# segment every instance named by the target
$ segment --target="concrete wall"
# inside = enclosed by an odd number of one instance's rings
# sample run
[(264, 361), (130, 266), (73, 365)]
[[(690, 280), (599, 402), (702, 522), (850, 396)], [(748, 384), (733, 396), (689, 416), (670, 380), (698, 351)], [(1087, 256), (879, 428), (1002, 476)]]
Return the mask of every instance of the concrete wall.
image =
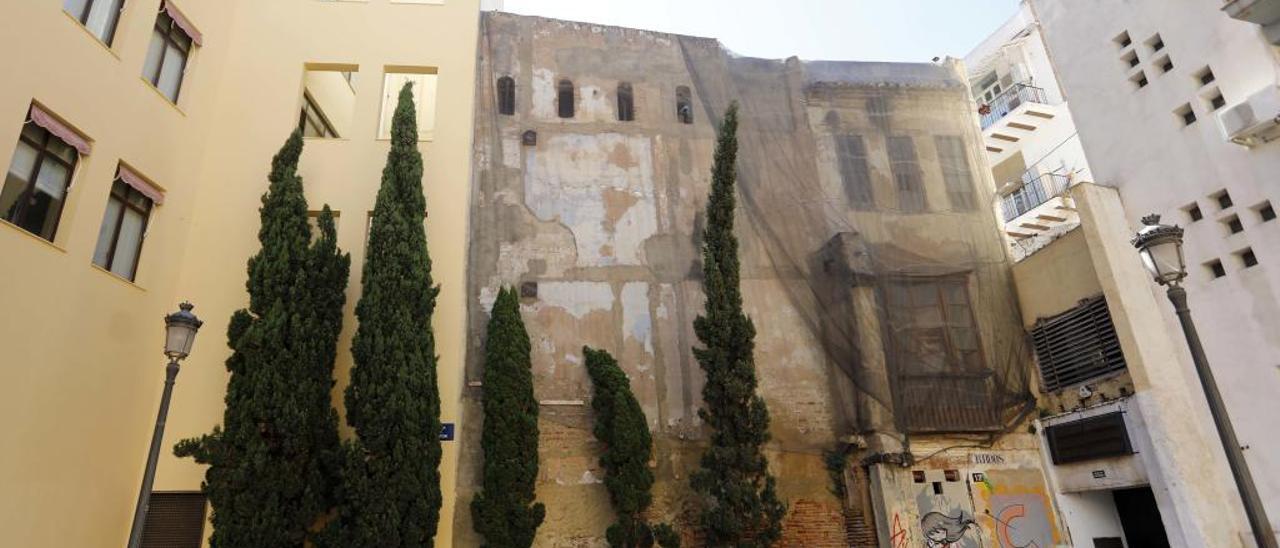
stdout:
[[(1186, 228), (1185, 253), (1190, 273), (1186, 283), (1192, 313), (1231, 417), (1274, 527), (1280, 528), (1280, 439), (1273, 435), (1280, 381), (1277, 358), (1280, 350), (1280, 222), (1262, 222), (1253, 208), (1262, 203), (1280, 204), (1274, 175), (1280, 171), (1280, 142), (1247, 148), (1227, 142), (1206, 99), (1214, 88), (1222, 93), (1229, 109), (1257, 91), (1277, 84), (1277, 50), (1264, 39), (1258, 26), (1226, 17), (1217, 2), (1190, 2), (1170, 10), (1165, 2), (1143, 0), (1130, 2), (1035, 0), (1033, 4), (1097, 180), (1118, 188), (1125, 216), (1132, 223), (1152, 211)], [(1158, 295), (1164, 330), (1177, 334), (1180, 330), (1163, 295)], [(1190, 104), (1198, 120), (1187, 128), (1173, 112), (1184, 104)], [(1250, 247), (1260, 264), (1245, 269), (1236, 253)], [(1215, 280), (1204, 263), (1220, 259), (1228, 275)], [(1237, 214), (1245, 231), (1230, 235), (1222, 221)], [(1127, 78), (1137, 70), (1145, 71), (1150, 84), (1139, 90)], [(1211, 196), (1226, 189), (1235, 205), (1223, 210)], [(1204, 87), (1194, 76), (1205, 67), (1212, 68), (1216, 80)], [(1131, 49), (1137, 52), (1141, 66), (1131, 69), (1119, 57)], [(1205, 213), (1202, 221), (1192, 222), (1183, 209), (1194, 203)], [(1154, 54), (1146, 41), (1158, 32), (1166, 47)], [(1175, 67), (1165, 74), (1154, 62), (1167, 53)], [(1126, 30), (1134, 43), (1124, 50), (1112, 39)], [(1186, 372), (1191, 369), (1181, 340), (1175, 346)], [(1154, 283), (1144, 289), (1156, 292)]]
[[(696, 508), (686, 483), (706, 438), (697, 414), (704, 377), (690, 353), (697, 342), (690, 325), (702, 308), (699, 241), (718, 114), (732, 97), (742, 102), (738, 235), (742, 242), (744, 308), (757, 324), (756, 355), (760, 390), (771, 412), (770, 463), (789, 506), (785, 546), (845, 546), (843, 507), (833, 495), (820, 453), (875, 425), (904, 449), (890, 400), (868, 377), (888, 381), (876, 291), (838, 290), (870, 308), (856, 308), (863, 352), (879, 352), (858, 365), (832, 361), (823, 328), (848, 318), (825, 317), (806, 276), (812, 258), (839, 233), (855, 233), (877, 263), (900, 275), (929, 269), (970, 273), (971, 297), (983, 341), (1011, 393), (1025, 393), (1027, 349), (1022, 343), (1008, 265), (988, 208), (950, 203), (934, 143), (935, 135), (964, 139), (976, 204), (990, 204), (992, 189), (962, 79), (948, 66), (865, 63), (809, 63), (732, 58), (713, 40), (496, 13), (483, 18), (478, 80), (469, 298), (473, 352), (468, 364), (458, 505), (464, 508), (478, 485), (482, 345), (489, 309), (500, 285), (519, 285), (529, 290), (521, 308), (532, 339), (535, 392), (541, 403), (539, 500), (547, 505), (547, 520), (538, 532), (538, 546), (599, 546), (612, 517), (598, 462), (599, 446), (591, 434), (590, 383), (581, 365), (580, 346), (604, 347), (619, 358), (655, 434), (655, 520), (673, 520), (689, 535)], [(900, 211), (884, 141), (888, 134), (914, 137), (929, 209), (917, 215)], [(873, 207), (852, 208), (842, 186), (834, 135), (859, 134), (866, 138)], [(497, 113), (494, 83), (504, 75), (516, 80), (515, 115)], [(636, 121), (615, 120), (617, 83), (631, 83), (636, 103)], [(557, 116), (554, 88), (563, 77), (574, 82), (575, 117)], [(692, 88), (694, 124), (676, 120), (675, 91), (679, 85)], [(455, 514), (458, 546), (479, 544), (466, 512)], [(874, 408), (882, 415), (874, 421), (860, 421), (859, 412)], [(1037, 464), (1018, 469), (1041, 478)], [(526, 132), (536, 135), (536, 144), (521, 144)]]
[[(61, 11), (61, 2), (6, 2), (0, 5), (0, 66), (6, 76), (0, 91), (0, 157), (10, 158), (28, 106), (34, 98), (95, 140), (94, 151), (78, 167), (53, 245), (0, 222), (0, 298), (9, 308), (0, 318), (1, 371), (11, 377), (0, 410), (12, 419), (0, 457), (0, 546), (119, 546), (126, 540), (163, 381), (162, 316), (188, 298), (206, 324), (177, 381), (155, 485), (157, 490), (198, 490), (205, 470), (188, 459), (174, 459), (169, 449), (176, 440), (205, 433), (221, 421), (227, 379), (225, 333), (231, 311), (247, 305), (245, 262), (257, 249), (258, 211), (271, 158), (298, 122), (307, 63), (358, 66), (351, 129), (342, 139), (307, 140), (300, 167), (311, 208), (327, 203), (341, 213), (337, 243), (353, 260), (334, 396), (339, 409), (351, 362), (348, 350), (355, 323), (351, 312), (360, 292), (366, 215), (372, 208), (389, 144), (376, 138), (383, 72), (388, 67), (435, 67), (440, 74), (435, 139), (421, 144), (426, 166), (424, 184), (430, 216), (426, 221), (436, 280), (443, 285), (434, 317), (444, 422), (456, 422), (464, 348), (464, 252), (469, 188), (477, 0), (449, 0), (442, 4), (297, 0), (205, 2), (174, 0), (206, 38), (193, 53), (177, 105), (170, 104), (139, 78), (159, 1), (126, 1), (114, 45), (108, 49)], [(166, 190), (166, 202), (152, 212), (136, 281), (130, 283), (92, 266), (90, 261), (117, 161), (125, 161)], [(445, 504), (438, 542), (450, 544), (455, 445), (446, 443), (442, 471)]]

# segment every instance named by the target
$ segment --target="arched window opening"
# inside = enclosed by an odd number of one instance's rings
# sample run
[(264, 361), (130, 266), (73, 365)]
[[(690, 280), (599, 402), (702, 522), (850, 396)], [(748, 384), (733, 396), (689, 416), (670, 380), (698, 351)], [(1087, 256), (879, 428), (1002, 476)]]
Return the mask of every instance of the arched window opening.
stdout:
[(515, 84), (513, 78), (509, 76), (503, 76), (497, 80), (497, 98), (499, 115), (513, 115), (515, 111)]
[(676, 90), (676, 111), (679, 122), (685, 124), (692, 124), (693, 120), (692, 101), (690, 89), (686, 86), (678, 86)]
[(629, 83), (623, 82), (618, 85), (617, 92), (617, 119), (620, 121), (634, 121), (635, 117), (634, 102), (632, 87)]
[(574, 118), (574, 87), (572, 82), (567, 79), (561, 79), (558, 85), (557, 99), (558, 107), (558, 115), (562, 118)]

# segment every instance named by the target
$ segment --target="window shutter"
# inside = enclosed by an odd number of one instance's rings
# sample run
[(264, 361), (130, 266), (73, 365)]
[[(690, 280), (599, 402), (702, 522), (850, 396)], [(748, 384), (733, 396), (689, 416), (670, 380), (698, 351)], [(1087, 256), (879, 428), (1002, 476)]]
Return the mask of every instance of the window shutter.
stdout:
[(1040, 322), (1030, 331), (1042, 376), (1044, 391), (1049, 392), (1125, 369), (1125, 361), (1104, 297), (1098, 296), (1083, 302), (1071, 310)]
[(143, 535), (142, 548), (200, 548), (203, 538), (203, 528), (205, 521), (205, 495), (199, 492), (152, 492), (150, 500)]

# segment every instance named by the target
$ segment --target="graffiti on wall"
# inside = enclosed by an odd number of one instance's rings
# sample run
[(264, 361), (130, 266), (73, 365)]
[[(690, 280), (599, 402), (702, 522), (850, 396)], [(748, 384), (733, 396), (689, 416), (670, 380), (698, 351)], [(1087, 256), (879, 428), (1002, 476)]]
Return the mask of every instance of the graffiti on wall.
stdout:
[(990, 470), (985, 475), (985, 482), (977, 483), (976, 496), (985, 516), (981, 525), (989, 538), (995, 538), (997, 548), (1048, 548), (1058, 544), (1059, 537), (1043, 482), (1038, 473), (1026, 470)]
[(970, 528), (975, 525), (974, 520), (965, 517), (963, 511), (953, 516), (948, 516), (939, 512), (930, 512), (923, 515), (920, 521), (920, 528), (924, 538), (926, 548), (958, 548)]

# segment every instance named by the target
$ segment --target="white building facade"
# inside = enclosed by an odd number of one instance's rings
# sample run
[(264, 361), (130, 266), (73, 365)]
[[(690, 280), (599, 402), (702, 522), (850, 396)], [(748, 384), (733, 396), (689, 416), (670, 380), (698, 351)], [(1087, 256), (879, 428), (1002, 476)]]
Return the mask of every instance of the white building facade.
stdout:
[[(1020, 15), (1041, 35), (1064, 102), (1069, 99), (1082, 153), (1087, 153), (1092, 180), (1117, 189), (1130, 227), (1137, 229), (1139, 218), (1151, 212), (1186, 229), (1187, 288), (1191, 309), (1210, 363), (1274, 529), (1280, 529), (1280, 437), (1276, 436), (1275, 416), (1280, 415), (1280, 227), (1275, 211), (1280, 199), (1280, 63), (1279, 0), (1203, 0), (1171, 4), (1156, 0), (1027, 0)], [(1195, 380), (1178, 323), (1160, 288), (1149, 283), (1160, 305), (1164, 330), (1174, 337), (1182, 370)], [(1228, 498), (1219, 507), (1222, 520), (1238, 532), (1247, 532), (1233, 484), (1220, 489)], [(1197, 526), (1183, 532), (1169, 530), (1171, 544), (1199, 545), (1198, 539), (1220, 544), (1223, 538)], [(1206, 405), (1198, 387), (1179, 411), (1189, 419), (1207, 423)], [(1223, 455), (1211, 425), (1201, 449), (1220, 461)], [(1167, 530), (1179, 520), (1156, 492)], [(1195, 477), (1167, 477), (1167, 481), (1196, 483)], [(1248, 546), (1247, 534), (1235, 540)]]

